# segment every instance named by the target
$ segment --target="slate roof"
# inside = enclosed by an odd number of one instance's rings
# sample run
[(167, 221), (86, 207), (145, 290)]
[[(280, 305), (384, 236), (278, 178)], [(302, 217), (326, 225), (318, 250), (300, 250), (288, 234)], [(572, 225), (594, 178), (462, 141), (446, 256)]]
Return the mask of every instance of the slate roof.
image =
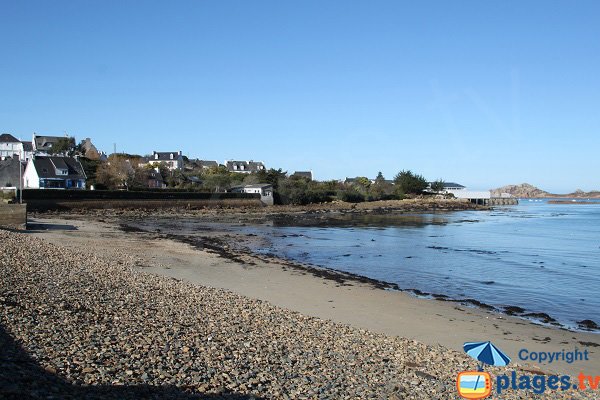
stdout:
[(217, 161), (201, 160), (197, 160), (195, 164), (201, 167), (204, 168), (218, 167), (218, 163)]
[(155, 180), (163, 182), (164, 180), (161, 174), (155, 170), (151, 170), (148, 175), (148, 179)]
[(261, 183), (257, 184), (252, 184), (244, 185), (243, 188), (261, 188), (272, 187), (272, 185), (267, 183)]
[(256, 171), (264, 170), (265, 168), (264, 164), (261, 162), (257, 162), (252, 161), (248, 162), (248, 164), (249, 169), (253, 172), (258, 172)]
[(465, 186), (459, 184), (454, 182), (444, 182), (444, 188), (454, 187), (461, 188), (465, 188)]
[(0, 142), (7, 143), (18, 143), (21, 141), (19, 140), (10, 134), (6, 133), (0, 135)]
[[(152, 157), (151, 155), (150, 160), (158, 161), (177, 160), (181, 155), (179, 151), (167, 152), (158, 152), (154, 151)], [(171, 158), (171, 153), (173, 156), (172, 160)], [(156, 155), (158, 155), (158, 158), (156, 158)]]
[(61, 139), (66, 138), (64, 137), (46, 136), (42, 136), (34, 135), (35, 144), (35, 148), (39, 150), (45, 150), (51, 148), (51, 145), (57, 142)]
[(243, 170), (241, 171), (246, 171), (248, 167), (248, 163), (245, 161), (226, 161), (226, 166), (228, 170), (233, 172)]
[[(86, 179), (85, 174), (80, 162), (74, 158), (70, 157), (45, 157), (39, 156), (32, 160), (32, 161), (37, 173), (40, 178), (72, 179)], [(67, 175), (56, 175), (56, 169), (67, 169)]]
[(299, 177), (307, 178), (311, 180), (313, 179), (312, 172), (310, 171), (297, 171), (293, 173), (292, 176)]
[(24, 141), (22, 142), (24, 151), (28, 152), (32, 152), (33, 150), (33, 146), (32, 142)]
[(352, 178), (346, 177), (344, 181), (344, 183), (348, 184), (352, 184), (356, 183), (359, 177)]
[(241, 171), (246, 172), (257, 172), (265, 169), (264, 162), (246, 161), (237, 161), (231, 160), (226, 162), (226, 166), (229, 172), (239, 172)]

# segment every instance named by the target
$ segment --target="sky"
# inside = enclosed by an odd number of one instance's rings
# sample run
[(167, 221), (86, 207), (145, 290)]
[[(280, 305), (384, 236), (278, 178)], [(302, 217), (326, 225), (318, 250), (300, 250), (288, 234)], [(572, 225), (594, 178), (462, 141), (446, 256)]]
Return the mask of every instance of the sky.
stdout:
[(100, 150), (141, 154), (180, 150), (188, 157), (222, 161), (227, 159), (262, 160), (268, 166), (289, 171), (312, 170), (318, 180), (359, 176), (375, 177), (380, 170), (390, 180), (399, 170), (411, 170), (428, 178), (458, 182), (476, 190), (527, 182), (554, 193), (600, 189), (600, 1), (309, 1), (131, 1), (127, 0), (27, 1), (0, 0), (0, 130), (29, 141), (33, 133), (61, 136), (67, 133), (79, 141), (89, 136)]

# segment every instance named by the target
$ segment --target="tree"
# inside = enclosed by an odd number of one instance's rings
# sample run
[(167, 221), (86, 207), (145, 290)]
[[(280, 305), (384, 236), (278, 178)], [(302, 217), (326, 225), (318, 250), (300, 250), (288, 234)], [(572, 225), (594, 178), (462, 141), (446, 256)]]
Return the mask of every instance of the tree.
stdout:
[(361, 186), (364, 189), (368, 189), (371, 184), (371, 182), (368, 178), (364, 177), (357, 177), (355, 182), (356, 184)]
[(86, 177), (87, 184), (88, 186), (96, 184), (97, 173), (98, 169), (102, 164), (99, 160), (90, 159), (82, 156), (79, 160), (84, 170)]
[(441, 179), (439, 179), (431, 183), (431, 190), (436, 193), (442, 192), (443, 191), (445, 186), (445, 182)]
[(172, 175), (171, 171), (168, 168), (165, 163), (166, 162), (161, 162), (156, 166), (157, 165), (152, 165), (153, 168), (158, 170), (158, 171), (166, 182), (167, 181)]
[(365, 201), (365, 195), (361, 191), (357, 190), (356, 186), (351, 187), (344, 190), (339, 192), (338, 195), (339, 198), (344, 201), (353, 203), (357, 203)]
[(332, 201), (336, 194), (335, 187), (331, 182), (323, 182), (311, 181), (303, 177), (296, 176), (279, 180), (279, 187), (276, 193), (275, 200), (282, 204), (298, 204), (303, 205), (313, 203), (320, 203)]
[(254, 184), (263, 183), (265, 182), (260, 182), (260, 180), (257, 174), (248, 174), (244, 177), (243, 182), (243, 184), (245, 185)]
[(203, 188), (211, 192), (221, 192), (226, 190), (230, 185), (232, 180), (230, 174), (225, 167), (221, 166), (212, 167), (203, 172), (202, 176), (203, 184)]
[(271, 168), (268, 170), (261, 170), (256, 173), (259, 183), (267, 183), (272, 185), (275, 191), (279, 188), (279, 184), (282, 179), (286, 179), (287, 175), (287, 171), (283, 171), (280, 167), (278, 170)]
[(428, 183), (426, 179), (421, 175), (415, 174), (409, 170), (402, 170), (395, 176), (394, 181), (395, 182), (397, 191), (401, 194), (420, 194), (428, 187)]
[(128, 188), (133, 181), (135, 174), (134, 169), (129, 161), (121, 157), (118, 157), (111, 155), (106, 163), (101, 164), (98, 168), (97, 173), (96, 182), (110, 189)]
[(369, 200), (373, 201), (376, 200), (388, 200), (398, 198), (394, 194), (394, 187), (391, 183), (386, 181), (382, 173), (379, 172), (375, 180), (374, 184), (371, 185), (369, 189)]
[(150, 177), (150, 173), (152, 172), (152, 168), (148, 168), (147, 166), (141, 166), (137, 165), (133, 167), (133, 175), (130, 181), (128, 183), (130, 189), (135, 187), (140, 188), (144, 188), (148, 187), (148, 181)]
[(76, 146), (74, 137), (65, 137), (63, 138), (59, 138), (51, 147), (48, 152), (52, 155), (60, 155), (58, 154), (69, 156), (73, 156)]

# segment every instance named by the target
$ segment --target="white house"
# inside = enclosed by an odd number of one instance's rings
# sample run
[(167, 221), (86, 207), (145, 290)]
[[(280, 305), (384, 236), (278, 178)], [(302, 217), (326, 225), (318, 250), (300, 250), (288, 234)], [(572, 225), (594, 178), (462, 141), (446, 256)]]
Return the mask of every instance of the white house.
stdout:
[[(443, 188), (441, 192), (448, 193), (453, 193), (456, 191), (462, 191), (466, 190), (466, 187), (460, 184), (453, 182), (443, 182)], [(429, 186), (424, 190), (431, 192), (432, 192), (431, 186), (432, 186), (434, 182), (429, 182)]]
[(24, 154), (23, 144), (20, 140), (9, 134), (5, 133), (0, 135), (0, 160), (3, 160), (9, 157), (14, 157), (15, 155), (22, 159)]
[(70, 157), (56, 157), (38, 156), (29, 160), (24, 175), (24, 188), (47, 189), (85, 189), (86, 181), (86, 176), (81, 164), (77, 159)]
[(465, 190), (467, 188), (466, 187), (460, 184), (452, 182), (444, 182), (443, 190), (449, 192)]
[(182, 151), (174, 152), (157, 152), (155, 150), (148, 160), (148, 164), (158, 167), (162, 162), (171, 171), (175, 170), (179, 170), (183, 169), (184, 165), (184, 159), (183, 161)]
[(274, 204), (273, 190), (273, 186), (271, 184), (263, 183), (261, 184), (251, 184), (242, 186), (238, 186), (230, 189), (231, 192), (238, 193), (253, 193), (260, 194), (263, 204), (270, 205)]

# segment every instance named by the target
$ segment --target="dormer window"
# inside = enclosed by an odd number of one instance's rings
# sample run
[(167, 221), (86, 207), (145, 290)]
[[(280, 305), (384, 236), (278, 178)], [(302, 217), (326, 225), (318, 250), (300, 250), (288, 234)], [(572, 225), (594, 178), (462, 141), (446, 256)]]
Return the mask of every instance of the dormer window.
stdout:
[(170, 159), (173, 160), (174, 156), (173, 157), (173, 153), (170, 153)]
[(155, 160), (158, 160), (159, 158), (159, 156), (156, 152), (155, 154)]

